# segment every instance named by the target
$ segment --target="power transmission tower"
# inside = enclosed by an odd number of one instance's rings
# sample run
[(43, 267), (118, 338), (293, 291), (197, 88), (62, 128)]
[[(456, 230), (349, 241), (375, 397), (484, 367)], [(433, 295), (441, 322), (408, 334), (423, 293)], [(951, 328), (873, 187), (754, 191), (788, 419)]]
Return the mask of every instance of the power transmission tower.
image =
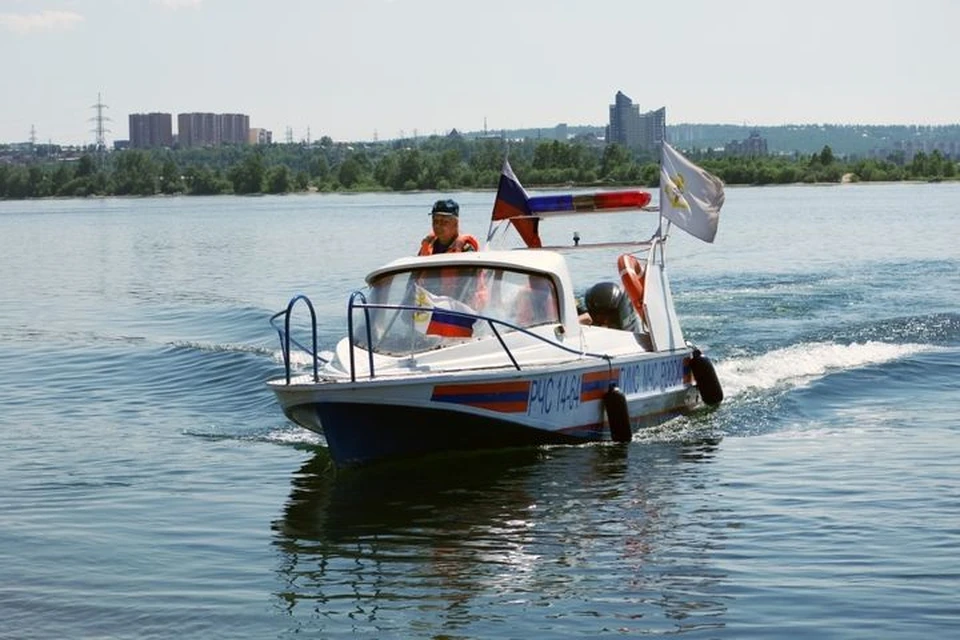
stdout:
[(104, 110), (109, 107), (102, 103), (101, 95), (98, 91), (97, 103), (90, 107), (96, 111), (96, 115), (89, 120), (95, 122), (95, 128), (90, 131), (96, 135), (95, 144), (97, 155), (102, 157), (106, 149), (105, 138), (105, 134), (112, 131), (106, 128), (105, 123), (110, 121), (110, 118), (104, 115)]

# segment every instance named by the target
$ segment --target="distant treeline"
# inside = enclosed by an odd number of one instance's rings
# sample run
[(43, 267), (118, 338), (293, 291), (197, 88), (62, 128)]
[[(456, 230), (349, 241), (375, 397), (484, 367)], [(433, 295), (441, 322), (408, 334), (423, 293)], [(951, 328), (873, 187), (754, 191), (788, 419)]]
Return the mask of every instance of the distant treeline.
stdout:
[[(447, 191), (496, 187), (506, 153), (523, 186), (603, 187), (626, 186), (657, 187), (660, 172), (655, 158), (614, 145), (596, 146), (579, 142), (539, 141), (535, 140), (506, 144), (500, 139), (472, 140), (450, 136), (379, 144), (334, 144), (328, 137), (313, 145), (224, 146), (215, 148), (174, 150), (129, 150), (83, 155), (78, 160), (0, 166), (0, 198), (72, 197), (122, 195), (186, 194), (190, 195), (280, 193), (311, 191)], [(755, 185), (801, 183), (837, 183), (845, 176), (855, 181), (943, 180), (957, 177), (958, 165), (938, 152), (916, 154), (908, 163), (895, 155), (885, 160), (863, 159), (848, 161), (835, 157), (828, 145), (817, 153), (747, 158), (722, 156), (687, 148), (686, 155), (730, 184)]]
[(820, 124), (760, 126), (705, 124), (679, 124), (666, 126), (668, 138), (676, 147), (724, 148), (730, 141), (741, 141), (755, 131), (766, 141), (769, 152), (774, 155), (799, 153), (809, 155), (820, 152), (823, 147), (829, 145), (835, 155), (843, 157), (883, 157), (898, 150), (921, 149), (928, 151), (938, 148), (943, 152), (947, 149), (955, 148), (960, 141), (960, 125), (848, 125)]

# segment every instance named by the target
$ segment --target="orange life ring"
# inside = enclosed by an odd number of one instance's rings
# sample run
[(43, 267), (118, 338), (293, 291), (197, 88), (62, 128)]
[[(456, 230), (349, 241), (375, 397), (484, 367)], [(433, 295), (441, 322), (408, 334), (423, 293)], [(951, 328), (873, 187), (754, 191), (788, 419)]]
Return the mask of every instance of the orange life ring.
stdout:
[(644, 287), (643, 280), (645, 273), (642, 265), (638, 259), (633, 255), (629, 254), (623, 254), (618, 257), (617, 266), (625, 290), (630, 299), (633, 306), (639, 317), (643, 318), (643, 299)]

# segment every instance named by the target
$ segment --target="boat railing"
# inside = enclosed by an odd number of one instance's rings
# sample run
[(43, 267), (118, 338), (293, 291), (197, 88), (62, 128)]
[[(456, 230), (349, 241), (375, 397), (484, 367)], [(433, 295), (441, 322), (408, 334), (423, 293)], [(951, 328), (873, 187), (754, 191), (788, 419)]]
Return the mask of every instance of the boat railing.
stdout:
[[(319, 365), (321, 361), (326, 363), (325, 359), (318, 357), (318, 345), (316, 313), (312, 303), (306, 295), (298, 294), (291, 299), (285, 309), (273, 315), (270, 319), (270, 324), (278, 333), (281, 345), (286, 377), (286, 383), (290, 385), (291, 373), (290, 349), (291, 343), (302, 351), (312, 356), (313, 366), (313, 377), (315, 382), (319, 381)], [(312, 349), (308, 349), (293, 338), (290, 329), (290, 321), (293, 309), (298, 301), (304, 301), (310, 313), (311, 323)], [(281, 315), (284, 319), (283, 328), (277, 326), (277, 322)]]
[[(290, 349), (292, 344), (311, 357), (314, 383), (319, 381), (319, 364), (326, 364), (328, 360), (319, 356), (318, 349), (316, 314), (311, 301), (302, 293), (291, 299), (286, 308), (271, 317), (270, 322), (279, 334), (283, 355), (286, 383), (291, 384), (291, 364)], [(534, 332), (529, 329), (501, 319), (482, 314), (444, 309), (445, 314), (467, 318), (485, 322), (515, 369), (522, 370), (521, 365), (502, 335), (502, 330), (511, 330), (527, 336), (558, 350), (578, 357), (595, 358), (611, 363), (613, 357), (608, 354), (595, 353), (571, 347)], [(356, 349), (353, 319), (356, 311), (363, 311), (367, 345), (372, 344), (370, 310), (388, 310), (422, 312), (426, 310), (423, 306), (379, 303), (368, 303), (361, 290), (351, 293), (348, 303), (348, 330), (350, 362), (350, 381), (355, 382), (357, 378), (355, 357)], [(304, 346), (291, 336), (290, 319), (294, 308), (299, 301), (305, 302), (311, 317), (312, 349)], [(368, 377), (373, 380), (376, 376), (373, 350), (367, 348), (368, 366)], [(283, 317), (283, 327), (278, 326), (278, 320)]]
[[(364, 309), (364, 322), (367, 341), (366, 344), (371, 346), (372, 342), (371, 324), (368, 310), (370, 307), (367, 302), (364, 294), (360, 290), (352, 292), (348, 302), (348, 327), (351, 382), (355, 382), (356, 376), (353, 321), (354, 315), (353, 311), (356, 306), (355, 300), (358, 298), (362, 301), (360, 306)], [(368, 358), (368, 369), (370, 373), (370, 377), (374, 378), (374, 368), (373, 351), (369, 347), (367, 350)]]
[[(592, 357), (610, 362), (613, 357), (607, 354), (594, 353), (570, 347), (536, 333), (526, 328), (504, 320), (482, 314), (448, 309), (443, 309), (444, 314), (486, 322), (515, 369), (521, 371), (522, 367), (505, 341), (498, 327), (513, 330), (559, 350), (580, 357)], [(364, 300), (361, 304), (354, 303), (359, 291), (352, 294), (348, 306), (348, 325), (351, 360), (350, 374), (352, 382), (356, 380), (356, 371), (352, 357), (355, 351), (354, 336), (352, 329), (352, 318), (356, 309), (363, 309), (367, 334), (367, 344), (371, 344), (369, 309), (421, 312), (429, 310), (422, 306), (397, 304), (368, 303)], [(368, 367), (370, 379), (376, 378), (372, 350), (367, 349), (369, 360)]]

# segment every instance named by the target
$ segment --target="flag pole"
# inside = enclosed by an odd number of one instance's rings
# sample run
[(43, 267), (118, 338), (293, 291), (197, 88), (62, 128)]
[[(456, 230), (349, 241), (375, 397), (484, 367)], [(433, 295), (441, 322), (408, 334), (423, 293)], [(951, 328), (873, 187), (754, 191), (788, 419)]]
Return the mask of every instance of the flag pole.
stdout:
[[(665, 237), (663, 227), (664, 218), (663, 213), (664, 192), (663, 169), (663, 151), (664, 147), (663, 146), (665, 141), (661, 141), (659, 158), (658, 185), (659, 189), (658, 212), (658, 222), (657, 237), (661, 239)], [(668, 232), (669, 230), (669, 220), (668, 222)]]

